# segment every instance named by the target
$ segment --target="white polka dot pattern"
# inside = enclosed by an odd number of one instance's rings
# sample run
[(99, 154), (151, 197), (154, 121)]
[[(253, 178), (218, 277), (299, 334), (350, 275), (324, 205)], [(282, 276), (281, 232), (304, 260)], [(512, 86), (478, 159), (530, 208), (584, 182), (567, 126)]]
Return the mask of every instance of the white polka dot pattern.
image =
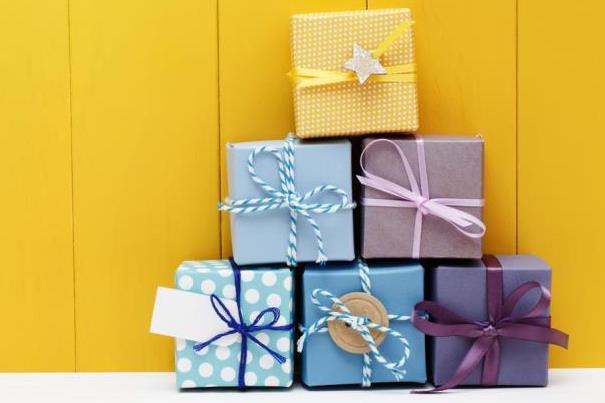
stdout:
[(221, 379), (224, 381), (229, 382), (235, 379), (235, 377), (236, 373), (234, 369), (230, 367), (224, 367), (221, 371)]
[(211, 295), (215, 291), (216, 287), (215, 283), (212, 280), (208, 279), (207, 280), (203, 280), (201, 284), (201, 289), (203, 293), (207, 295)]
[(184, 373), (190, 371), (192, 365), (191, 361), (187, 358), (179, 358), (177, 362), (177, 371), (180, 372)]
[(179, 278), (179, 287), (183, 290), (189, 290), (192, 288), (193, 284), (193, 279), (188, 275), (184, 275)]
[(257, 289), (249, 289), (245, 292), (244, 297), (246, 302), (251, 303), (255, 303), (259, 301), (260, 295)]
[(276, 386), (279, 384), (279, 380), (274, 376), (268, 376), (265, 380), (265, 386)]
[(201, 377), (207, 378), (211, 376), (213, 372), (213, 367), (210, 363), (206, 362), (203, 363), (199, 365), (198, 371)]
[(282, 337), (277, 340), (277, 346), (280, 352), (287, 352), (290, 350), (291, 346), (291, 342), (290, 338), (286, 337)]
[(268, 334), (266, 333), (257, 333), (255, 336), (260, 342), (264, 344), (268, 344), (270, 342), (270, 338)]
[(196, 387), (196, 383), (192, 380), (188, 379), (184, 381), (183, 381), (181, 385), (181, 388), (194, 388)]
[(245, 382), (247, 386), (252, 386), (256, 385), (257, 381), (257, 375), (253, 372), (246, 372), (245, 375)]
[(182, 351), (186, 348), (187, 342), (185, 339), (184, 339), (179, 338), (175, 339), (176, 350), (178, 351)]
[[(356, 81), (336, 84), (294, 89), (294, 103), (297, 134), (300, 138), (375, 133), (400, 132), (415, 132), (418, 127), (418, 115), (416, 83), (382, 82), (369, 82), (360, 86)], [(401, 22), (413, 20), (409, 9), (385, 9), (376, 10), (294, 15), (291, 19), (292, 31), (291, 42), (293, 67), (340, 71), (344, 62), (352, 57), (352, 44), (356, 43), (368, 50), (375, 49)], [(415, 62), (413, 29), (404, 32), (386, 51), (379, 59), (384, 67)]]
[[(193, 349), (194, 341), (177, 339), (175, 345), (177, 387), (181, 388), (236, 387), (238, 383), (238, 374), (241, 355), (241, 339), (229, 346), (212, 345), (195, 353)], [(290, 305), (292, 298), (292, 272), (286, 268), (258, 268), (251, 269), (244, 268), (241, 273), (242, 280), (241, 284), (242, 312), (248, 323), (255, 319), (259, 312), (271, 306), (279, 308), (282, 315), (278, 322), (279, 326), (293, 321)], [(265, 386), (286, 387), (292, 384), (292, 372), (290, 367), (293, 356), (293, 336), (291, 331), (271, 331), (267, 330), (253, 334), (263, 343), (286, 358), (286, 364), (281, 365), (261, 347), (249, 339), (246, 360), (245, 382), (249, 386)], [(191, 261), (183, 262), (177, 271), (175, 280), (177, 288), (207, 295), (215, 294), (222, 299), (235, 299), (235, 290), (233, 280), (233, 272), (228, 261), (214, 260), (210, 261)]]
[(229, 357), (231, 353), (229, 348), (227, 347), (222, 346), (218, 346), (215, 353), (217, 358), (218, 359), (222, 361), (227, 360)]
[(224, 298), (230, 299), (234, 299), (236, 294), (234, 285), (232, 284), (228, 284), (224, 286), (222, 292)]

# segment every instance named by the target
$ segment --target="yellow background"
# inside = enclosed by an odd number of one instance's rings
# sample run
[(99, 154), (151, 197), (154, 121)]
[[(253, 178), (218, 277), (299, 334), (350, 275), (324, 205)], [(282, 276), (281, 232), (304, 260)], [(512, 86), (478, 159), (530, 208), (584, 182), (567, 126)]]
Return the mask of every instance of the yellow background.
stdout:
[(605, 348), (598, 333), (605, 330), (600, 317), (605, 271), (598, 258), (604, 242), (605, 216), (600, 209), (605, 161), (605, 96), (604, 25), (599, 21), (605, 7), (599, 0), (568, 2), (556, 0), (172, 0), (0, 0), (0, 371), (172, 370), (172, 340), (147, 333), (156, 285), (171, 286), (175, 267), (182, 259), (223, 257), (230, 254), (228, 216), (220, 217), (214, 205), (225, 192), (224, 144), (229, 141), (280, 138), (293, 127), (291, 89), (284, 75), (289, 69), (289, 15), (300, 12), (410, 6), (415, 16), (418, 61), (421, 132), (482, 133), (486, 140), (486, 251), (496, 253), (536, 253), (550, 261), (554, 274), (554, 325), (573, 334), (569, 351), (552, 348), (551, 365), (559, 367), (605, 367)]

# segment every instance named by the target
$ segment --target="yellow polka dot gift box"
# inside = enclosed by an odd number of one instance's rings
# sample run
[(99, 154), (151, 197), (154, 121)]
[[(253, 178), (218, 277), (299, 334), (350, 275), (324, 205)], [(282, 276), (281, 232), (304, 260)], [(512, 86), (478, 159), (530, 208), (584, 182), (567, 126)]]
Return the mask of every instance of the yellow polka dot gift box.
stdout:
[(410, 9), (382, 9), (293, 15), (291, 21), (291, 54), (293, 67), (289, 75), (292, 81), (296, 131), (301, 138), (360, 135), (371, 133), (414, 132), (418, 129), (418, 114), (413, 25)]
[(184, 261), (176, 271), (176, 289), (158, 287), (151, 326), (152, 333), (175, 337), (176, 341), (175, 362), (177, 387), (184, 388), (232, 387), (242, 389), (249, 387), (290, 387), (293, 380), (293, 281), (291, 269), (285, 267), (273, 266), (240, 267), (231, 260)]

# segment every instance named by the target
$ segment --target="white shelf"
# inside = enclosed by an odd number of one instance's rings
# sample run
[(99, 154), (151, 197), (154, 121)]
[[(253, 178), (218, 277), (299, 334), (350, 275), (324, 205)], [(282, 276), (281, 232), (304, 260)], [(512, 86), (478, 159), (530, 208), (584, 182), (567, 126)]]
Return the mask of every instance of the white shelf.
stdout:
[(409, 389), (395, 388), (381, 388), (369, 390), (351, 389), (341, 389), (314, 391), (309, 391), (298, 385), (288, 390), (276, 390), (262, 389), (250, 390), (244, 393), (226, 390), (219, 391), (203, 390), (180, 392), (175, 388), (174, 373), (8, 373), (0, 374), (0, 402), (6, 403), (33, 402), (51, 403), (92, 402), (144, 402), (148, 403), (193, 402), (228, 403), (232, 402), (261, 403), (331, 402), (368, 403), (368, 399), (379, 403), (399, 402), (445, 402), (449, 403), (460, 402), (469, 403), (476, 402), (487, 403), (502, 402), (527, 403), (548, 402), (603, 402), (603, 393), (599, 390), (605, 382), (605, 369), (559, 369), (550, 371), (550, 385), (546, 388), (527, 388), (459, 389), (435, 395), (423, 395), (409, 394)]

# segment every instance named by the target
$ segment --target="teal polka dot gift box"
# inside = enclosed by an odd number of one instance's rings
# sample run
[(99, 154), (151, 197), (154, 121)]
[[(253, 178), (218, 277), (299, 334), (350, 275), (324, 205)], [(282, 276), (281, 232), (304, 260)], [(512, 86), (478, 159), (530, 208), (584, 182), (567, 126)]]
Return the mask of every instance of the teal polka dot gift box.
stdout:
[(184, 261), (176, 271), (176, 290), (159, 288), (152, 323), (152, 332), (176, 336), (175, 366), (178, 388), (236, 387), (290, 387), (293, 381), (293, 280), (291, 270), (285, 267), (240, 267), (228, 260)]

